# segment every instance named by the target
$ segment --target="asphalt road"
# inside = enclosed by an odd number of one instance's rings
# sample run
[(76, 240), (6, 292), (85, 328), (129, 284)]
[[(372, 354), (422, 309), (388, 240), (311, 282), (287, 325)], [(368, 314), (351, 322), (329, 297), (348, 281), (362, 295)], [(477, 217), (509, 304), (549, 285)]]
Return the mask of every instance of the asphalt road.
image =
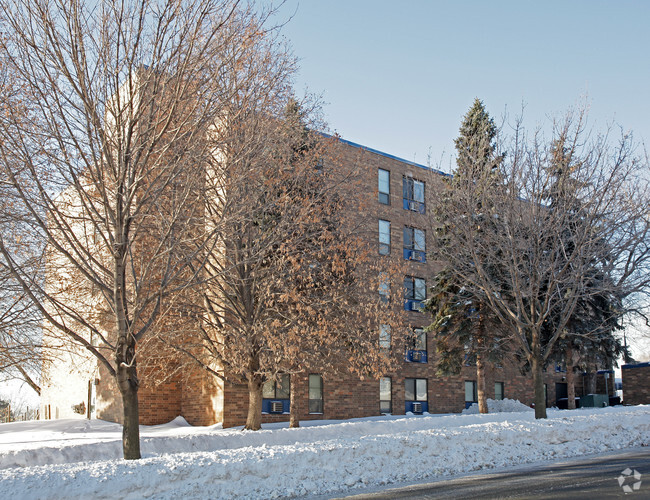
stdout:
[[(625, 498), (632, 500), (650, 499), (650, 448), (634, 448), (619, 452), (552, 462), (491, 473), (466, 476), (452, 479), (345, 497), (340, 498), (359, 500), (459, 498), (487, 499), (584, 499)], [(627, 493), (619, 483), (618, 478), (627, 468), (641, 474), (640, 488)], [(631, 473), (622, 484), (631, 488), (637, 481)]]

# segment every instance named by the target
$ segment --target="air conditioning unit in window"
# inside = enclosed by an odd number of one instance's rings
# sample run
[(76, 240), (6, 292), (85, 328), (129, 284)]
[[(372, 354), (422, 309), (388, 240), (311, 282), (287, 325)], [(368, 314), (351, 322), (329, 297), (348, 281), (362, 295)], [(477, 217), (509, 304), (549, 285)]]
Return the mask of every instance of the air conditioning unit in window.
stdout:
[(409, 210), (414, 211), (419, 211), (419, 203), (415, 201), (409, 201), (408, 206), (409, 206)]
[(283, 403), (280, 401), (272, 401), (271, 403), (271, 407), (270, 412), (273, 413), (283, 413)]
[(415, 413), (422, 413), (422, 403), (413, 403), (412, 406), (412, 412)]
[(412, 361), (415, 362), (420, 362), (422, 359), (422, 352), (418, 351), (413, 351), (411, 357)]

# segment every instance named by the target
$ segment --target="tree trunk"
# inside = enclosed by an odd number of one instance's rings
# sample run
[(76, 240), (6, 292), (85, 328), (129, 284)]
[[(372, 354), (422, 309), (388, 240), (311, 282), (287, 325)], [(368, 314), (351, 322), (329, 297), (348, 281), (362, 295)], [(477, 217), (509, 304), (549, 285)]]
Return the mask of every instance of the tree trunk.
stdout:
[(137, 375), (137, 368), (134, 356), (135, 352), (134, 347), (121, 346), (118, 344), (118, 353), (116, 357), (117, 365), (117, 384), (122, 397), (123, 407), (123, 451), (124, 459), (128, 460), (141, 459), (139, 436), (139, 418), (138, 395), (139, 382)]
[(262, 409), (262, 392), (263, 382), (261, 377), (253, 373), (248, 379), (249, 399), (248, 411), (246, 423), (244, 429), (247, 430), (257, 430), (261, 429)]
[(299, 399), (297, 387), (298, 376), (294, 374), (295, 375), (291, 375), (290, 392), (290, 428), (297, 428), (300, 426), (299, 421)]
[(572, 347), (569, 345), (567, 345), (566, 350), (566, 379), (567, 385), (568, 409), (576, 409), (575, 400), (575, 384), (574, 361), (573, 357), (574, 353)]
[(596, 394), (596, 386), (597, 376), (596, 371), (595, 371), (591, 369), (587, 372), (587, 394)]
[(534, 388), (535, 418), (538, 419), (547, 418), (546, 409), (546, 402), (543, 375), (543, 364), (537, 357), (533, 357), (531, 364), (533, 377)]
[(477, 385), (477, 394), (479, 410), (479, 413), (485, 414), (489, 413), (488, 408), (487, 401), (486, 384), (485, 367), (482, 355), (480, 352), (476, 356), (476, 363)]

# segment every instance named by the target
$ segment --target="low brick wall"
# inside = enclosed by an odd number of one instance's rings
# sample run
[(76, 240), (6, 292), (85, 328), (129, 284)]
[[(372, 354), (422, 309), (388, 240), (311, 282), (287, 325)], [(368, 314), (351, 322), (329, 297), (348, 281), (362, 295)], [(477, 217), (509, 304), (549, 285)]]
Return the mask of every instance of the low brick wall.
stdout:
[(622, 375), (623, 397), (623, 403), (632, 405), (643, 404), (650, 404), (650, 362), (624, 365), (621, 367)]

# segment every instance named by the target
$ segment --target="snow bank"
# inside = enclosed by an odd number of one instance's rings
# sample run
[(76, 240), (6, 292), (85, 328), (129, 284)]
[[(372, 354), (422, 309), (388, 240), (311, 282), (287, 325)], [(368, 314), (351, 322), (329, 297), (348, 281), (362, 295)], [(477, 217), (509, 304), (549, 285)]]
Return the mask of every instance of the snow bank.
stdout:
[[(258, 432), (188, 427), (177, 422), (165, 426), (142, 428), (144, 459), (137, 461), (119, 460), (119, 426), (95, 421), (67, 421), (0, 425), (0, 484), (3, 497), (15, 499), (65, 498), (269, 498), (324, 494), (353, 488), (419, 480), (523, 463), (602, 452), (629, 447), (650, 445), (650, 405), (569, 411), (549, 410), (549, 419), (536, 421), (532, 412), (408, 417), (377, 417), (338, 423), (325, 422), (296, 429), (274, 427)], [(31, 466), (16, 467), (17, 457), (22, 453), (20, 461)]]
[[(535, 410), (517, 400), (507, 399), (499, 400), (495, 400), (488, 398), (487, 401), (489, 413), (516, 412), (530, 412)], [(463, 414), (478, 414), (479, 410), (478, 403), (474, 403), (468, 408), (462, 411)]]

